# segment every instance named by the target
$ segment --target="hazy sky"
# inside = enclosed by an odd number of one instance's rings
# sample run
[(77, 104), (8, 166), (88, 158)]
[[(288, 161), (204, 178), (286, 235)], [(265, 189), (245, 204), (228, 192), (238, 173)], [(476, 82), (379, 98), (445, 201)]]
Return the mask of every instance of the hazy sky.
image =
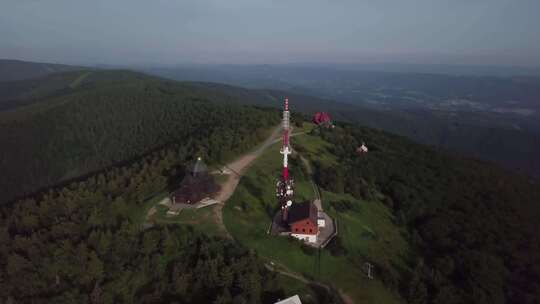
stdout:
[(9, 58), (66, 63), (99, 64), (158, 64), (199, 63), (277, 63), (300, 62), (352, 63), (381, 62), (522, 65), (540, 66), (540, 0), (110, 0), (0, 0), (0, 58)]

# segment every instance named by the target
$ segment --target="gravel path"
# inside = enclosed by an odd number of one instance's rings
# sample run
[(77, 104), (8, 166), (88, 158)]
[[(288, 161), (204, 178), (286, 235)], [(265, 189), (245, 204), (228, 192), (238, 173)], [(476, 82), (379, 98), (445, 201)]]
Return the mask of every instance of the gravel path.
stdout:
[(233, 194), (240, 180), (241, 176), (253, 161), (262, 154), (265, 150), (279, 139), (281, 128), (282, 125), (275, 127), (270, 136), (257, 148), (253, 151), (246, 154), (225, 166), (235, 173), (229, 174), (227, 179), (214, 199), (221, 202), (214, 210), (214, 214), (217, 222), (224, 234), (230, 238), (233, 238), (227, 231), (223, 222), (222, 210), (225, 203)]
[(251, 152), (244, 155), (238, 159), (225, 166), (238, 174), (229, 174), (227, 181), (223, 184), (221, 189), (214, 199), (215, 199), (223, 203), (227, 201), (233, 193), (239, 181), (241, 176), (253, 161), (258, 157), (270, 146), (276, 141), (274, 141), (279, 135), (281, 130), (281, 126), (274, 128), (274, 129), (269, 137), (255, 150)]

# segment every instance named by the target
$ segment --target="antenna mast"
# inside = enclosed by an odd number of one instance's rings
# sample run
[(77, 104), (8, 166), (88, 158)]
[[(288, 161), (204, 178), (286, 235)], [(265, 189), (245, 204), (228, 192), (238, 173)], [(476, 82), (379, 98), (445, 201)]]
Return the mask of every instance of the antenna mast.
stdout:
[(288, 168), (288, 155), (291, 154), (291, 151), (289, 143), (289, 139), (290, 115), (288, 107), (288, 98), (285, 98), (284, 105), (283, 117), (282, 121), (283, 133), (283, 142), (282, 147), (280, 153), (283, 154), (283, 162), (282, 179), (285, 181), (289, 179)]
[(288, 161), (288, 157), (292, 152), (289, 142), (290, 130), (290, 116), (288, 98), (285, 98), (284, 103), (283, 120), (282, 118), (283, 138), (282, 147), (280, 152), (283, 156), (283, 164), (281, 177), (278, 181), (276, 187), (276, 195), (281, 206), (282, 216), (282, 220), (286, 223), (288, 216), (288, 208), (292, 205), (293, 187), (293, 180), (289, 178)]

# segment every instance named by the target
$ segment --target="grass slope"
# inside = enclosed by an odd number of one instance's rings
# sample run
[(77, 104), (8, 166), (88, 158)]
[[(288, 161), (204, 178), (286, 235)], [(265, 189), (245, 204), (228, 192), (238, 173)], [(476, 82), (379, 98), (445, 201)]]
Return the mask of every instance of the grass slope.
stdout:
[[(338, 219), (339, 236), (348, 252), (345, 256), (334, 256), (326, 249), (321, 251), (320, 262), (320, 274), (317, 265), (317, 254), (311, 250), (304, 248), (299, 242), (282, 237), (271, 236), (267, 233), (276, 204), (274, 194), (274, 182), (279, 172), (280, 156), (278, 152), (280, 144), (276, 144), (257, 160), (240, 182), (236, 192), (227, 203), (224, 209), (224, 222), (230, 233), (241, 243), (256, 250), (261, 255), (279, 264), (292, 271), (330, 284), (346, 293), (357, 303), (399, 303), (400, 299), (396, 292), (389, 290), (378, 279), (371, 281), (366, 279), (362, 269), (363, 262), (368, 261), (384, 264), (404, 265), (402, 260), (407, 251), (407, 245), (402, 235), (403, 231), (393, 225), (391, 213), (378, 201), (361, 201), (352, 197), (327, 192), (323, 193), (324, 208), (333, 216)], [(320, 154), (320, 159), (330, 162), (337, 162), (327, 150), (327, 144), (318, 137), (302, 135), (292, 138), (309, 151), (306, 156), (310, 158)], [(306, 170), (302, 170), (300, 161), (293, 159), (291, 165), (295, 174), (297, 200), (313, 198), (313, 193)], [(341, 212), (332, 208), (332, 202), (341, 199), (351, 200), (359, 209)], [(364, 236), (369, 230), (369, 237)]]

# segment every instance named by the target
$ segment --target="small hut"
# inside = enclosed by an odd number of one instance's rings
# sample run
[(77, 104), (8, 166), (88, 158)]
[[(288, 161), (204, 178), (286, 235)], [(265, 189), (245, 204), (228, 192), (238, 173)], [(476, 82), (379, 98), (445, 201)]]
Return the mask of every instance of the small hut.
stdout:
[(171, 200), (173, 204), (194, 204), (211, 195), (218, 191), (219, 188), (214, 179), (209, 173), (206, 165), (199, 156), (195, 163), (191, 166), (189, 171), (181, 182), (179, 188), (171, 194)]
[(318, 126), (326, 128), (333, 128), (333, 126), (330, 115), (328, 113), (324, 112), (318, 112), (314, 114), (312, 121)]
[(318, 211), (316, 206), (310, 201), (306, 201), (306, 202), (294, 204), (289, 209), (287, 221), (290, 228), (291, 236), (304, 241), (308, 242), (313, 243), (317, 242), (317, 237), (319, 232), (318, 217)]

